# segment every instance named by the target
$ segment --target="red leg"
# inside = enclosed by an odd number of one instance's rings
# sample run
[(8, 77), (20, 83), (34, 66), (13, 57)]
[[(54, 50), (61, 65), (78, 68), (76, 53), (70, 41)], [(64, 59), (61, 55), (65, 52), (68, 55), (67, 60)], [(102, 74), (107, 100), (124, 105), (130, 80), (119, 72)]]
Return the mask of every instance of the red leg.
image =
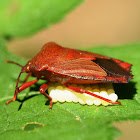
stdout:
[(26, 77), (23, 82), (24, 84), (32, 74), (33, 73), (28, 73)]
[(72, 87), (67, 84), (65, 84), (66, 87), (76, 92), (89, 94), (90, 95), (105, 101), (110, 103), (113, 104), (121, 104), (121, 102), (117, 101), (119, 102), (114, 102), (108, 99), (101, 96), (95, 94), (91, 92), (85, 90), (81, 88), (76, 87)]
[(21, 85), (19, 88), (16, 88), (15, 93), (13, 99), (8, 100), (6, 103), (6, 104), (10, 104), (9, 103), (16, 100), (17, 98), (17, 94), (27, 88), (34, 84), (39, 80), (37, 78), (36, 80), (30, 81)]
[(47, 90), (48, 86), (52, 84), (52, 82), (48, 82), (50, 83), (46, 83), (42, 85), (41, 85), (40, 89), (39, 89), (42, 94), (47, 98), (49, 99), (50, 103), (50, 109), (52, 109), (52, 102), (53, 104), (52, 99), (45, 91)]

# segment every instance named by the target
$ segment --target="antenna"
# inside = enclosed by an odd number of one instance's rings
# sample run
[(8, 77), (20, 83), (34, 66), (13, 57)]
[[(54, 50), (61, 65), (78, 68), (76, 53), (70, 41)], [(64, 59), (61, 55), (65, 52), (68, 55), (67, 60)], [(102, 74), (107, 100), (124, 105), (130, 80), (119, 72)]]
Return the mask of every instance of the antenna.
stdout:
[(9, 60), (5, 60), (6, 63), (11, 63), (17, 65), (21, 67), (23, 67), (23, 66), (15, 62)]

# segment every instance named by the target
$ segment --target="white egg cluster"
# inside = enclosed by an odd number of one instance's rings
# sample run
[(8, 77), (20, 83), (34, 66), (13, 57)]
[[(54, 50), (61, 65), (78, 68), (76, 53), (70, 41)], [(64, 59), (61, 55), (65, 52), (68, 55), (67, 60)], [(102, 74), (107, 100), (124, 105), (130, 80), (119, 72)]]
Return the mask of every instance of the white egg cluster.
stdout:
[[(58, 102), (56, 101), (63, 102), (71, 102), (78, 103), (78, 102), (83, 105), (85, 104), (89, 105), (93, 105), (93, 104), (97, 106), (102, 105), (107, 106), (112, 104), (98, 98), (92, 96), (85, 93), (82, 94), (69, 89), (63, 85), (59, 83), (55, 83), (50, 86), (49, 85), (48, 92), (51, 97), (52, 97), (53, 101), (54, 102)], [(114, 102), (118, 99), (118, 97), (115, 93), (112, 83), (99, 83), (97, 84), (87, 84), (83, 85), (77, 84), (69, 84), (69, 86), (73, 87), (77, 87), (82, 88), (97, 95), (98, 95), (111, 100)]]

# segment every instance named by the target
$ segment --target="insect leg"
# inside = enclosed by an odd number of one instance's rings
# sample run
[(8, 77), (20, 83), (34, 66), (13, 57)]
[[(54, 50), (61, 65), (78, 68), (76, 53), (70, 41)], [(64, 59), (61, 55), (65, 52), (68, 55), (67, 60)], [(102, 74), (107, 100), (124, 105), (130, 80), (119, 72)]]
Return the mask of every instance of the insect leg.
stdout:
[(52, 84), (52, 82), (48, 82), (50, 83), (46, 83), (40, 86), (40, 89), (39, 89), (42, 94), (47, 98), (49, 99), (50, 103), (50, 109), (52, 109), (52, 102), (53, 104), (52, 99), (45, 91), (47, 90), (48, 86)]
[(24, 84), (32, 74), (33, 73), (28, 73), (26, 77), (23, 81)]
[(20, 87), (16, 88), (15, 93), (13, 99), (8, 100), (6, 103), (6, 104), (10, 104), (9, 103), (16, 100), (17, 98), (17, 94), (27, 88), (34, 84), (39, 80), (37, 79), (35, 79), (35, 80), (27, 82), (21, 85)]
[(65, 84), (66, 87), (76, 92), (89, 94), (90, 95), (105, 101), (110, 103), (113, 104), (121, 104), (121, 102), (117, 101), (119, 102), (114, 102), (109, 99), (103, 97), (88, 91), (84, 90), (83, 88), (73, 87), (72, 87), (67, 84)]

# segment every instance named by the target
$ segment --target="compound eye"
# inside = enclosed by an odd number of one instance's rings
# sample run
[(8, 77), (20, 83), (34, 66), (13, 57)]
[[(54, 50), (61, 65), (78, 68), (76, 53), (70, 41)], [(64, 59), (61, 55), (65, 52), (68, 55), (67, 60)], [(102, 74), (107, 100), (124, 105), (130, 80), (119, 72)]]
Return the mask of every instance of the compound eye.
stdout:
[(27, 69), (28, 72), (29, 70), (29, 66), (28, 65), (26, 69)]

